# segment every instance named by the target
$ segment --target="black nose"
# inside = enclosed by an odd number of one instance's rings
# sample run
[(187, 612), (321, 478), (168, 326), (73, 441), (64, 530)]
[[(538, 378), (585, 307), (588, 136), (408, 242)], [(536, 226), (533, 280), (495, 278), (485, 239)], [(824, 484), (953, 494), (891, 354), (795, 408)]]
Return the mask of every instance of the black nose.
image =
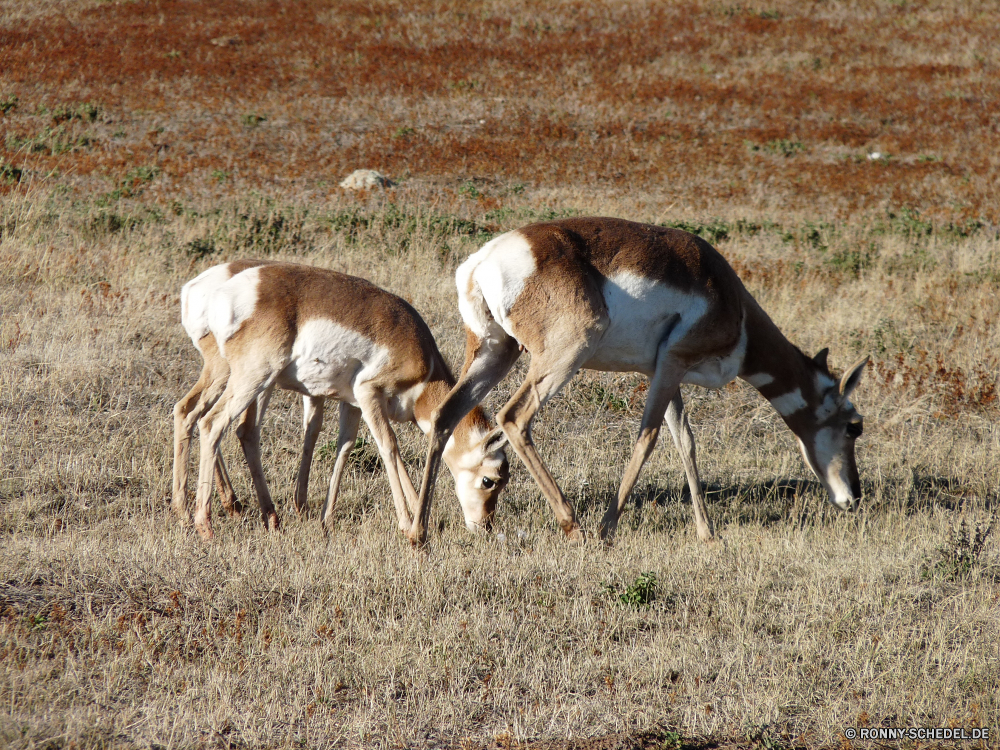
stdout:
[(856, 506), (860, 501), (862, 496), (860, 481), (859, 480), (851, 483), (851, 493)]

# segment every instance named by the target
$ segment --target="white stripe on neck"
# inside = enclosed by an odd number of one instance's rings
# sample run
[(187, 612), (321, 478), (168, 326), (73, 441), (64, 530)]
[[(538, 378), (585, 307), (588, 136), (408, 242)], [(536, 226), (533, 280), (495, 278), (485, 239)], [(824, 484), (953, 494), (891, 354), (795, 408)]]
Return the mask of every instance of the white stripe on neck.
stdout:
[(807, 407), (807, 403), (803, 397), (800, 389), (798, 388), (792, 391), (772, 399), (770, 399), (770, 403), (781, 416), (786, 417)]
[(749, 384), (758, 389), (766, 386), (775, 381), (774, 378), (770, 374), (761, 372), (750, 375), (744, 378)]

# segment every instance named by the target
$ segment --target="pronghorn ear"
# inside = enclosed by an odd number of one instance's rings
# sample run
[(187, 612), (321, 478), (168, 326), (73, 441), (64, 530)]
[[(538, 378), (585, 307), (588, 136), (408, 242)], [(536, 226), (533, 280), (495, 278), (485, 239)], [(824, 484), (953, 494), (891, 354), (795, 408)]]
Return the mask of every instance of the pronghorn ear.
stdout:
[(818, 365), (824, 370), (828, 372), (827, 357), (828, 357), (829, 349), (827, 348), (823, 348), (813, 357), (813, 361)]
[(869, 356), (865, 356), (845, 372), (841, 379), (840, 386), (840, 399), (847, 399), (858, 384), (866, 366), (869, 361)]
[(484, 439), (482, 445), (482, 449), (484, 456), (493, 453), (507, 444), (508, 440), (506, 435), (502, 429), (498, 427), (489, 433)]

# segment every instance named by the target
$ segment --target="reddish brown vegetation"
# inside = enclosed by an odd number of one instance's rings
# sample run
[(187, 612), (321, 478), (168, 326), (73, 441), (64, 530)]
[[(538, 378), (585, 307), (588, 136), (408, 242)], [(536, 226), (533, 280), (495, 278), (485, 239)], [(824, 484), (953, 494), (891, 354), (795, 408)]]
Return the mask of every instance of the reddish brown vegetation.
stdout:
[[(36, 169), (118, 177), (133, 166), (156, 163), (183, 190), (214, 169), (231, 173), (243, 187), (290, 181), (307, 186), (338, 179), (356, 166), (375, 166), (396, 176), (445, 177), (490, 176), (550, 187), (572, 182), (598, 188), (627, 183), (656, 189), (699, 210), (745, 204), (756, 188), (784, 208), (817, 210), (830, 217), (890, 205), (917, 207), (927, 218), (999, 220), (996, 199), (1000, 85), (994, 50), (1000, 48), (1000, 12), (994, 4), (969, 2), (941, 9), (919, 2), (842, 11), (781, 1), (754, 10), (720, 3), (519, 3), (468, 6), (451, 2), (281, 3), (158, 1), (98, 5), (69, 17), (51, 16), (0, 27), (0, 97), (19, 97), (3, 119), (7, 162)], [(59, 122), (77, 145), (61, 152), (24, 146), (52, 124), (54, 107), (92, 101), (102, 110), (97, 123)], [(870, 149), (893, 155), (889, 162), (868, 163), (864, 157)], [(789, 143), (784, 153), (768, 144)]]

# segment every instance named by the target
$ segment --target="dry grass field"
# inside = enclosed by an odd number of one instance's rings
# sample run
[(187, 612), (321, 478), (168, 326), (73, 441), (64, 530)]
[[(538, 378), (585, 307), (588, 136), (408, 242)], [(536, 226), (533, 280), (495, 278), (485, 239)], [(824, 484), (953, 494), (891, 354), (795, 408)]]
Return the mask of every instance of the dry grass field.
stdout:
[[(957, 743), (962, 748), (1000, 747), (1000, 531), (992, 530), (1000, 502), (1000, 7), (988, 0), (559, 1), (509, 0), (124, 2), (0, 0), (0, 747), (45, 749), (154, 748), (850, 748), (849, 727), (990, 727), (990, 741)], [(718, 543), (697, 541), (681, 465), (668, 438), (651, 457), (613, 547), (567, 544), (529, 475), (514, 456), (495, 537), (466, 532), (448, 473), (441, 472), (428, 553), (416, 555), (396, 530), (387, 479), (363, 427), (328, 539), (315, 518), (333, 462), (336, 425), (325, 431), (314, 463), (310, 518), (297, 519), (290, 500), (301, 439), (301, 405), (290, 393), (276, 396), (264, 425), (264, 462), (284, 527), (268, 534), (255, 513), (216, 522), (217, 540), (206, 545), (169, 514), (172, 406), (196, 379), (201, 362), (179, 324), (179, 286), (209, 265), (240, 257), (282, 258), (358, 274), (408, 299), (426, 319), (451, 365), (460, 365), (463, 339), (452, 280), (457, 263), (496, 233), (551, 216), (607, 214), (686, 228), (714, 242), (789, 338), (810, 354), (828, 345), (835, 370), (871, 353), (873, 359), (854, 400), (867, 421), (857, 452), (866, 500), (855, 515), (830, 508), (779, 417), (748, 385), (686, 392)], [(540, 414), (533, 435), (546, 461), (592, 532), (619, 480), (639, 424), (645, 383), (638, 375), (582, 374)], [(358, 167), (379, 168), (397, 187), (353, 194), (337, 184)], [(223, 444), (240, 498), (254, 503), (237, 442)], [(397, 430), (415, 480), (426, 448), (416, 427)], [(516, 372), (487, 401), (493, 414), (519, 379)]]

